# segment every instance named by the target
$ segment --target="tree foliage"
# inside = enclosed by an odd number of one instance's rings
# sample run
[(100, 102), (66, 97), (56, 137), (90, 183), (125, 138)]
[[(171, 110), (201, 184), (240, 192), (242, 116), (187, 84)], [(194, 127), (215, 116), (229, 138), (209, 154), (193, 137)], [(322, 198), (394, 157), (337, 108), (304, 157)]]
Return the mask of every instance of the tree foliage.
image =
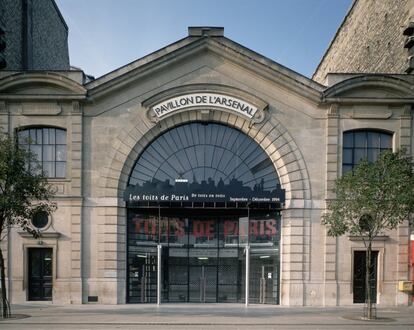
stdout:
[(405, 220), (409, 219), (410, 214), (414, 212), (414, 182), (413, 167), (410, 159), (406, 154), (405, 150), (401, 150), (395, 153), (388, 151), (382, 152), (374, 163), (370, 163), (365, 159), (360, 162), (356, 168), (336, 180), (335, 187), (336, 198), (328, 203), (328, 211), (323, 218), (323, 223), (328, 226), (328, 235), (337, 237), (346, 234), (364, 237), (369, 240), (381, 234), (386, 230), (394, 229)]
[(1, 246), (10, 229), (14, 227), (30, 233), (35, 237), (40, 234), (31, 225), (31, 220), (34, 214), (40, 211), (43, 211), (49, 214), (55, 210), (56, 206), (50, 199), (54, 194), (39, 166), (33, 165), (29, 168), (28, 164), (37, 164), (34, 155), (28, 151), (19, 147), (17, 143), (13, 138), (4, 135), (0, 137), (0, 269), (2, 302), (2, 316), (6, 317), (10, 315), (8, 308), (7, 298), (6, 294), (4, 262)]

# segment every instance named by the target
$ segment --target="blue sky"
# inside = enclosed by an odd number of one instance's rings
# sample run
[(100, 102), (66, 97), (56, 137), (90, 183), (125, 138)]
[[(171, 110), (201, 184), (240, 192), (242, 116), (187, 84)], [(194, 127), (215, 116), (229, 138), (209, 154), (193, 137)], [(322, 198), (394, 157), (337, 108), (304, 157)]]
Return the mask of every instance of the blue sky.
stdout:
[(223, 26), (225, 36), (281, 64), (306, 76), (311, 76), (351, 5), (353, 0), (171, 0), (56, 0), (69, 28), (69, 48), (71, 65), (80, 67), (87, 73), (98, 77), (187, 36), (187, 26)]

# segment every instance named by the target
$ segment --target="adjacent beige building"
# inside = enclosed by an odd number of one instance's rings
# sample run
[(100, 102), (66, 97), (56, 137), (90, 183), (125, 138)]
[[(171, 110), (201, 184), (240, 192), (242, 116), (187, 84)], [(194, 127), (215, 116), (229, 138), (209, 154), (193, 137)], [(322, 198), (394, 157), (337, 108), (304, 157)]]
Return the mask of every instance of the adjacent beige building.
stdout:
[[(41, 238), (35, 239), (17, 229), (12, 231), (6, 245), (8, 283), (11, 303), (20, 303), (33, 300), (49, 300), (57, 304), (99, 303), (104, 304), (186, 302), (211, 302), (268, 303), (289, 306), (337, 306), (364, 302), (360, 270), (363, 266), (364, 246), (358, 237), (329, 238), (321, 220), (327, 201), (335, 196), (332, 191), (334, 180), (365, 156), (373, 158), (382, 150), (405, 147), (413, 153), (414, 146), (412, 108), (414, 101), (413, 76), (404, 74), (336, 74), (329, 86), (320, 84), (255, 53), (225, 37), (223, 28), (191, 27), (186, 38), (86, 84), (82, 71), (0, 71), (0, 124), (3, 131), (16, 136), (38, 156), (56, 191), (57, 211), (48, 218), (40, 214), (32, 223), (41, 230)], [(398, 290), (398, 282), (410, 280), (409, 227), (406, 222), (395, 231), (387, 232), (374, 242), (376, 303), (382, 306), (408, 305), (410, 293)]]

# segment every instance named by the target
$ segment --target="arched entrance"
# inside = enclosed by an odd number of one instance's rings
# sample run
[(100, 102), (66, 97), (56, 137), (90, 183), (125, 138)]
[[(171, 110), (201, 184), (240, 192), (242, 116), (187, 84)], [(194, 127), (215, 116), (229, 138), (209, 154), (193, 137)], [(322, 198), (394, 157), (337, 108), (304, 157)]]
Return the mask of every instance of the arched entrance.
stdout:
[(131, 303), (145, 302), (154, 303), (159, 299), (163, 302), (245, 302), (247, 288), (249, 301), (253, 303), (279, 303), (280, 245), (280, 210), (284, 201), (284, 191), (280, 186), (278, 177), (272, 162), (260, 146), (252, 138), (233, 128), (222, 124), (193, 122), (172, 128), (155, 138), (138, 157), (130, 175), (124, 197), (127, 202), (128, 214), (127, 301)]

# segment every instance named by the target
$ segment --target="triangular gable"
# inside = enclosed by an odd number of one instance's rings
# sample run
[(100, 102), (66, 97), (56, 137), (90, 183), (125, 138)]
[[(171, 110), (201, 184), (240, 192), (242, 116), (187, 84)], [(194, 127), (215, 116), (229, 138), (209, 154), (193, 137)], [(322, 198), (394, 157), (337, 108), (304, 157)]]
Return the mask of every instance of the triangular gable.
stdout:
[(319, 102), (321, 94), (325, 87), (304, 76), (281, 65), (225, 37), (217, 36), (202, 35), (198, 37), (189, 36), (146, 56), (107, 74), (85, 85), (88, 90), (88, 95), (93, 98), (98, 97), (132, 82), (149, 71), (159, 67), (163, 67), (175, 61), (206, 51), (214, 53), (232, 62), (245, 67), (259, 75), (274, 81), (284, 87), (313, 100)]

